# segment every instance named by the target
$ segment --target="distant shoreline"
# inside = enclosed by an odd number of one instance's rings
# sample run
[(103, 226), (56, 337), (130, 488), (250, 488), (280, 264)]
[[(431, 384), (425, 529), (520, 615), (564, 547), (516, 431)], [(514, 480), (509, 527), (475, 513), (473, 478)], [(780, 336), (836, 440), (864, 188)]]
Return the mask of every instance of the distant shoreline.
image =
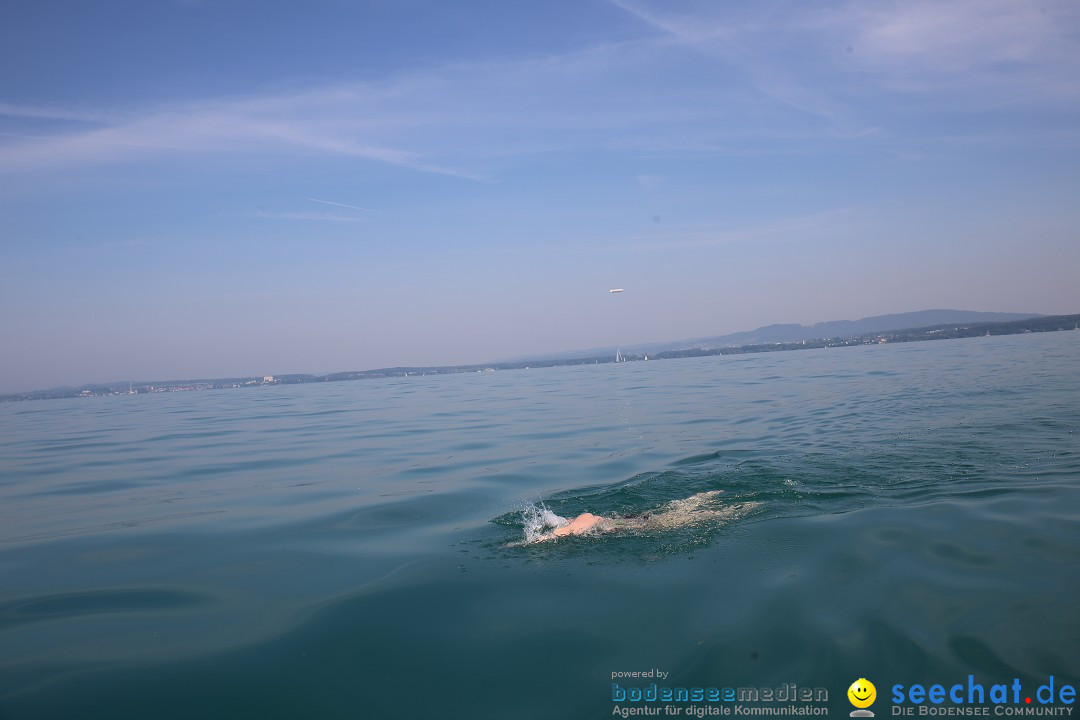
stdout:
[[(0, 395), (0, 402), (176, 392), (287, 384), (302, 384), (424, 375), (436, 375), (610, 363), (616, 362), (616, 355), (603, 355), (572, 358), (518, 361), (468, 365), (384, 368), (371, 370), (332, 373), (325, 375), (295, 374), (230, 378), (129, 383), (86, 384), (75, 387)], [(1031, 317), (1023, 320), (999, 322), (958, 323), (792, 342), (765, 343), (709, 348), (692, 348), (656, 352), (651, 355), (636, 352), (620, 356), (626, 362), (769, 352), (863, 345), (883, 344), (1071, 330), (1080, 328), (1080, 314)]]

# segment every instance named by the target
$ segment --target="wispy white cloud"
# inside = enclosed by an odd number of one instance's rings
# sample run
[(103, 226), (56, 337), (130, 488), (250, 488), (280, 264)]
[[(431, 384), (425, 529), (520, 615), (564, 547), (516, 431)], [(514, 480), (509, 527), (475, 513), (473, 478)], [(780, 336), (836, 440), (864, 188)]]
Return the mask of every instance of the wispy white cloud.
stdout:
[[(298, 111), (305, 94), (270, 96), (252, 99), (211, 101), (160, 110), (110, 122), (101, 119), (102, 127), (76, 132), (61, 132), (0, 146), (0, 170), (17, 171), (71, 165), (134, 161), (178, 153), (289, 153), (304, 152), (328, 156), (342, 156), (375, 161), (428, 173), (442, 174), (476, 180), (485, 179), (476, 173), (428, 162), (418, 154), (391, 146), (361, 141), (364, 132), (333, 127), (347, 108), (337, 108), (329, 122), (313, 113)], [(58, 118), (66, 115), (61, 111), (43, 111), (9, 106), (10, 116)], [(69, 117), (84, 119), (88, 117), (73, 111)]]
[(1010, 104), (1021, 98), (1046, 103), (1075, 102), (1080, 95), (1080, 5), (1066, 0), (1027, 3), (1008, 0), (913, 0), (904, 2), (852, 3), (835, 10), (807, 14), (804, 26), (837, 44), (845, 42), (853, 49), (848, 58), (852, 67), (873, 75), (897, 90), (925, 92), (959, 92), (967, 103), (975, 97), (987, 105)]
[(0, 102), (0, 116), (25, 118), (72, 121), (91, 123), (102, 123), (110, 121), (110, 117), (104, 113), (82, 110), (44, 106), (15, 104)]
[(706, 89), (686, 66), (692, 59), (665, 39), (595, 45), (581, 50), (513, 62), (453, 63), (369, 82), (330, 82), (291, 92), (175, 103), (151, 112), (138, 110), (83, 131), (35, 132), (43, 138), (0, 145), (0, 171), (137, 161), (198, 154), (266, 154), (356, 158), (419, 171), (484, 181), (509, 157), (583, 149), (668, 149), (686, 144), (688, 140), (725, 133), (746, 134), (751, 126), (764, 138), (777, 129), (746, 124), (743, 115), (757, 112), (762, 99), (730, 72)]
[(806, 82), (804, 71), (791, 63), (792, 56), (805, 52), (806, 41), (790, 37), (791, 26), (800, 11), (793, 8), (793, 14), (764, 20), (760, 15), (748, 17), (731, 13), (733, 6), (710, 3), (692, 3), (678, 15), (672, 13), (665, 4), (647, 4), (639, 0), (608, 0), (614, 5), (644, 22), (669, 40), (728, 68), (758, 95), (820, 120), (842, 135), (858, 134), (863, 129), (856, 125), (851, 112), (820, 84)]
[(634, 16), (655, 29), (681, 42), (690, 44), (705, 43), (719, 43), (738, 47), (740, 34), (731, 20), (715, 21), (704, 11), (708, 9), (700, 6), (697, 12), (677, 14), (671, 11), (669, 4), (651, 5), (633, 0), (608, 0), (611, 4)]
[(859, 109), (883, 92), (930, 94), (936, 102), (963, 102), (968, 109), (1009, 105), (1020, 100), (1058, 105), (1075, 103), (1080, 96), (1080, 4), (1067, 0), (1028, 3), (1005, 0), (890, 0), (872, 3), (851, 1), (833, 4), (783, 3), (752, 14), (731, 5), (695, 0), (678, 4), (679, 14), (657, 0), (608, 0), (612, 4), (644, 22), (665, 39), (734, 67), (762, 94), (833, 124), (843, 135), (857, 135), (870, 128), (861, 126)]
[(840, 25), (851, 25), (857, 34), (855, 41), (860, 53), (879, 61), (890, 60), (903, 65), (912, 72), (956, 73), (989, 66), (1032, 63), (1048, 60), (1076, 60), (1075, 34), (1078, 11), (1075, 3), (1019, 3), (1008, 0), (953, 0), (946, 2), (910, 1), (912, 2), (855, 5), (837, 18)]
[(349, 223), (366, 221), (362, 217), (324, 213), (273, 212), (269, 211), (259, 211), (248, 214), (248, 216), (256, 219), (302, 221), (333, 222), (342, 222)]
[(366, 212), (372, 212), (381, 213), (382, 211), (349, 204), (313, 198), (308, 198), (309, 201), (328, 205), (341, 207), (358, 210)]
[[(152, 110), (89, 112), (52, 107), (0, 104), (0, 116), (43, 121), (29, 130), (21, 121), (0, 145), (0, 172), (210, 155), (336, 158), (488, 182), (518, 156), (571, 151), (696, 152), (713, 146), (738, 154), (808, 152), (837, 143), (877, 142), (894, 130), (895, 116), (881, 109), (891, 101), (904, 102), (905, 110), (939, 114), (943, 107), (969, 111), (1024, 99), (1074, 105), (1080, 95), (1080, 5), (1049, 0), (1040, 7), (1010, 0), (948, 0), (817, 5), (794, 3), (764, 9), (692, 0), (673, 5), (652, 0), (608, 0), (655, 31), (655, 36), (512, 62), (451, 63), (365, 82), (327, 82), (288, 92), (171, 103)], [(49, 119), (94, 123), (93, 127), (56, 129)]]

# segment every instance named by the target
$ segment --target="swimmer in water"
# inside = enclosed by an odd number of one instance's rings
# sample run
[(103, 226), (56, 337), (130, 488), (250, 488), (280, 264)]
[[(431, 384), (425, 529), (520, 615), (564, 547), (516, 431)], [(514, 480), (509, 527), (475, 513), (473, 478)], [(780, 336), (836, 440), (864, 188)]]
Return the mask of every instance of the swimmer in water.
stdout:
[(741, 503), (719, 508), (706, 506), (713, 505), (713, 499), (723, 491), (716, 490), (699, 493), (684, 499), (669, 502), (657, 512), (617, 517), (607, 517), (585, 512), (569, 521), (549, 512), (544, 517), (544, 527), (553, 527), (549, 532), (531, 533), (527, 531), (525, 544), (555, 540), (561, 537), (617, 532), (621, 530), (635, 531), (668, 530), (705, 522), (731, 519), (757, 507), (760, 503)]

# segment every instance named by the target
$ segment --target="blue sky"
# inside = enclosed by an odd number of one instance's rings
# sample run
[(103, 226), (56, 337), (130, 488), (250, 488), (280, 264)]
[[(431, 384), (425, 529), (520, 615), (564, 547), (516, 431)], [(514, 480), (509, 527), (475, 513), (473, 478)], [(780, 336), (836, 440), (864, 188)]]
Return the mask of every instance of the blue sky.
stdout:
[(1073, 2), (930, 1), (851, 3), (595, 0), (530, 2), (144, 0), (102, 3), (15, 0), (0, 7), (0, 392), (105, 381), (350, 370), (394, 365), (467, 363), (545, 352), (719, 334), (775, 322), (814, 322), (937, 307), (1051, 313), (1080, 312), (1080, 6)]

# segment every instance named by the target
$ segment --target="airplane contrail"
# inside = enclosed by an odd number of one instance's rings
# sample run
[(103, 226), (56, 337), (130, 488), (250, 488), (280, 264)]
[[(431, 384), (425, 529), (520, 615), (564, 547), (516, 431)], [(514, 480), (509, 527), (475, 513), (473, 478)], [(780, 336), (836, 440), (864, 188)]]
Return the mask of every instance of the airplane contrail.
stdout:
[(374, 212), (381, 213), (384, 211), (346, 204), (313, 198), (308, 198), (309, 201), (330, 205), (354, 209), (367, 212)]

